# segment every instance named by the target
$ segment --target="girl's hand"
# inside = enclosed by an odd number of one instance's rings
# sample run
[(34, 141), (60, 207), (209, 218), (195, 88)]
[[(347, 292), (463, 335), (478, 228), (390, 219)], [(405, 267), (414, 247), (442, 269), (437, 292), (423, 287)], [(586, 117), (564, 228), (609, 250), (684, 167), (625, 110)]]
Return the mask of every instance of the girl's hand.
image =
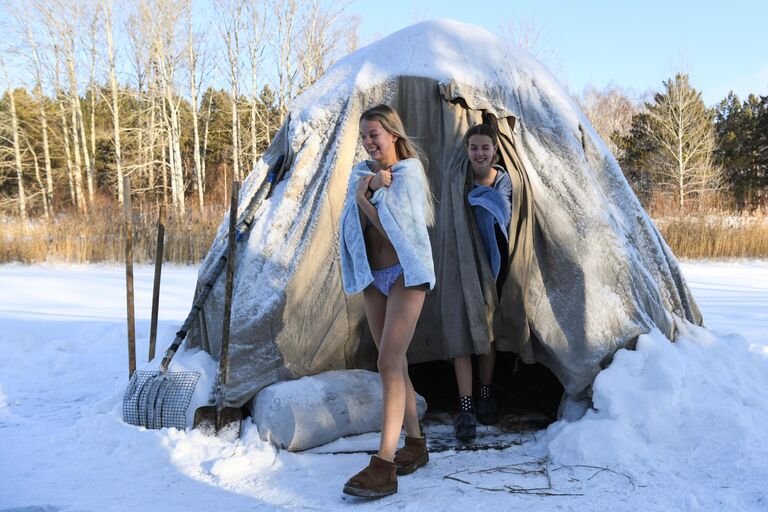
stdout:
[(370, 181), (369, 186), (373, 191), (375, 191), (383, 187), (389, 187), (392, 182), (392, 177), (391, 168), (379, 170)]
[(370, 177), (364, 177), (359, 180), (356, 187), (356, 199), (358, 203), (362, 202), (367, 201), (368, 188), (372, 178)]

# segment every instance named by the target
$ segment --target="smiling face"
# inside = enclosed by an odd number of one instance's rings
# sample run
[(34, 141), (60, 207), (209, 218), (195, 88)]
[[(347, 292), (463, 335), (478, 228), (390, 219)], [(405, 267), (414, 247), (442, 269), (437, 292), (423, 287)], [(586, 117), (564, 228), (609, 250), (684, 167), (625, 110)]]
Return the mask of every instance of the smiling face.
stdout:
[(395, 144), (397, 137), (384, 129), (380, 121), (376, 120), (361, 119), (359, 126), (362, 143), (371, 158), (382, 164), (391, 164), (397, 161), (397, 154)]
[(497, 149), (490, 136), (480, 134), (476, 134), (469, 137), (467, 144), (467, 151), (469, 159), (474, 171), (481, 171), (489, 169), (493, 162)]

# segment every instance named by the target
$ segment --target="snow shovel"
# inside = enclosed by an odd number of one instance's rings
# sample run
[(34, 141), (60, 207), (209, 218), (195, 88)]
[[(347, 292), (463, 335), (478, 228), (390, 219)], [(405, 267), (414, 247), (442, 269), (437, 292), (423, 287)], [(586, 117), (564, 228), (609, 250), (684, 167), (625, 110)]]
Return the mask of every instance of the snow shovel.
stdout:
[(223, 319), (223, 326), (217, 377), (210, 405), (201, 407), (195, 411), (193, 428), (198, 429), (206, 435), (219, 435), (231, 441), (239, 438), (241, 432), (242, 410), (237, 407), (224, 407), (224, 389), (227, 385), (231, 312), (232, 301), (234, 268), (235, 264), (237, 204), (239, 189), (239, 182), (235, 181), (232, 186), (232, 193), (228, 237), (226, 286)]
[[(159, 372), (141, 371), (133, 373), (124, 396), (123, 407), (123, 418), (128, 423), (149, 428), (175, 427), (183, 430), (186, 425), (186, 412), (199, 376), (199, 372), (181, 372), (167, 373), (170, 358), (166, 356)], [(154, 358), (157, 323), (161, 268), (163, 257), (165, 222), (165, 209), (163, 205), (160, 210), (158, 219), (155, 270), (153, 282), (153, 298), (151, 318), (149, 356), (150, 361)], [(192, 323), (188, 317), (185, 326)], [(181, 327), (185, 334), (187, 329)]]
[[(186, 429), (186, 413), (200, 375), (199, 372), (168, 372), (171, 361), (192, 327), (200, 320), (200, 314), (216, 280), (223, 270), (228, 260), (225, 253), (200, 281), (206, 284), (198, 290), (192, 308), (172, 343), (166, 351), (158, 371), (138, 371), (133, 373), (123, 398), (123, 418), (127, 423), (151, 429), (170, 427)], [(267, 175), (248, 205), (238, 229), (238, 241), (244, 238), (250, 229), (256, 213), (263, 201), (271, 196), (275, 186), (282, 180), (286, 172), (285, 160), (284, 156), (280, 156), (268, 171)]]

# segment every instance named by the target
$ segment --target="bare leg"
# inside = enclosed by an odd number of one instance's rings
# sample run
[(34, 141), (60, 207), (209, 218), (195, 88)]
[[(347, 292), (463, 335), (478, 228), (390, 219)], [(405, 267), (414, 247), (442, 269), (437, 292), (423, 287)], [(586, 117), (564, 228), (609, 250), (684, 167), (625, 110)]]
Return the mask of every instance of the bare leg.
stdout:
[(387, 298), (377, 289), (371, 285), (366, 288), (363, 293), (364, 297), (364, 302), (367, 321), (377, 350), (379, 350), (382, 332), (383, 331), (387, 302)]
[(410, 437), (421, 437), (421, 430), (419, 422), (415, 393), (413, 386), (408, 373), (408, 366), (407, 359), (404, 358), (403, 363), (403, 368), (406, 390), (405, 398), (406, 398), (405, 406), (404, 423), (406, 431), (406, 435)]
[(479, 364), (479, 378), (481, 384), (490, 386), (492, 383), (496, 354), (494, 343), (491, 341), (488, 353), (479, 356), (478, 366)]
[[(386, 311), (386, 304), (387, 298), (374, 287), (369, 287), (364, 292), (364, 296), (366, 313), (369, 325), (377, 350), (379, 349)], [(421, 431), (419, 422), (414, 389), (408, 373), (408, 365), (407, 360), (404, 355), (403, 370), (406, 388), (405, 422), (404, 423), (407, 435), (411, 437), (421, 437)]]
[(459, 396), (471, 396), (473, 393), (472, 362), (471, 355), (459, 356), (454, 359), (454, 368), (459, 392)]
[[(412, 385), (408, 386), (406, 359), (405, 355), (412, 338), (425, 298), (425, 290), (421, 288), (405, 288), (402, 276), (392, 288), (386, 302), (386, 314), (379, 347), (378, 368), (382, 382), (383, 392), (382, 431), (378, 456), (388, 461), (393, 461), (395, 452), (405, 416), (408, 394), (412, 403), (412, 410), (409, 414), (409, 424), (415, 419), (415, 398)], [(413, 424), (409, 430), (414, 431)]]

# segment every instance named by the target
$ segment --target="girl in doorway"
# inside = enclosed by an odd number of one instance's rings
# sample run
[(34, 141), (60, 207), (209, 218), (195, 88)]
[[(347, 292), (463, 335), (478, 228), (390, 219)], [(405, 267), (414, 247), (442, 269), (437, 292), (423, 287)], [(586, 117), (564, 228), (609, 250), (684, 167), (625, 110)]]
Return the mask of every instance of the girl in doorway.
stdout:
[[(402, 121), (396, 112), (388, 105), (379, 105), (364, 112), (359, 121), (360, 136), (364, 147), (371, 159), (356, 165), (350, 177), (347, 198), (341, 219), (340, 247), (344, 290), (349, 294), (363, 292), (367, 321), (379, 353), (377, 363), (383, 389), (382, 428), (378, 453), (372, 456), (368, 466), (348, 480), (343, 489), (346, 494), (365, 497), (381, 497), (397, 492), (397, 475), (409, 474), (428, 462), (427, 442), (420, 429), (416, 406), (415, 393), (409, 377), (406, 356), (424, 301), (427, 287), (434, 288), (435, 276), (427, 227), (434, 224), (434, 207), (425, 172), (414, 146), (405, 133)], [(405, 447), (395, 453), (403, 423), (406, 429)]]
[[(473, 184), (467, 198), (473, 210), (475, 220), (496, 281), (497, 293), (501, 290), (507, 264), (512, 184), (511, 178), (503, 168), (495, 164), (498, 160), (498, 137), (493, 127), (483, 124), (470, 127), (463, 139), (473, 178)], [(484, 424), (495, 424), (499, 418), (498, 407), (491, 395), (491, 387), (495, 362), (495, 349), (492, 339), (486, 354), (478, 354), (479, 392), (476, 401), (473, 392), (472, 354), (454, 358), (454, 366), (459, 394), (459, 411), (454, 420), (455, 434), (460, 441), (467, 442), (475, 439), (477, 420)]]

